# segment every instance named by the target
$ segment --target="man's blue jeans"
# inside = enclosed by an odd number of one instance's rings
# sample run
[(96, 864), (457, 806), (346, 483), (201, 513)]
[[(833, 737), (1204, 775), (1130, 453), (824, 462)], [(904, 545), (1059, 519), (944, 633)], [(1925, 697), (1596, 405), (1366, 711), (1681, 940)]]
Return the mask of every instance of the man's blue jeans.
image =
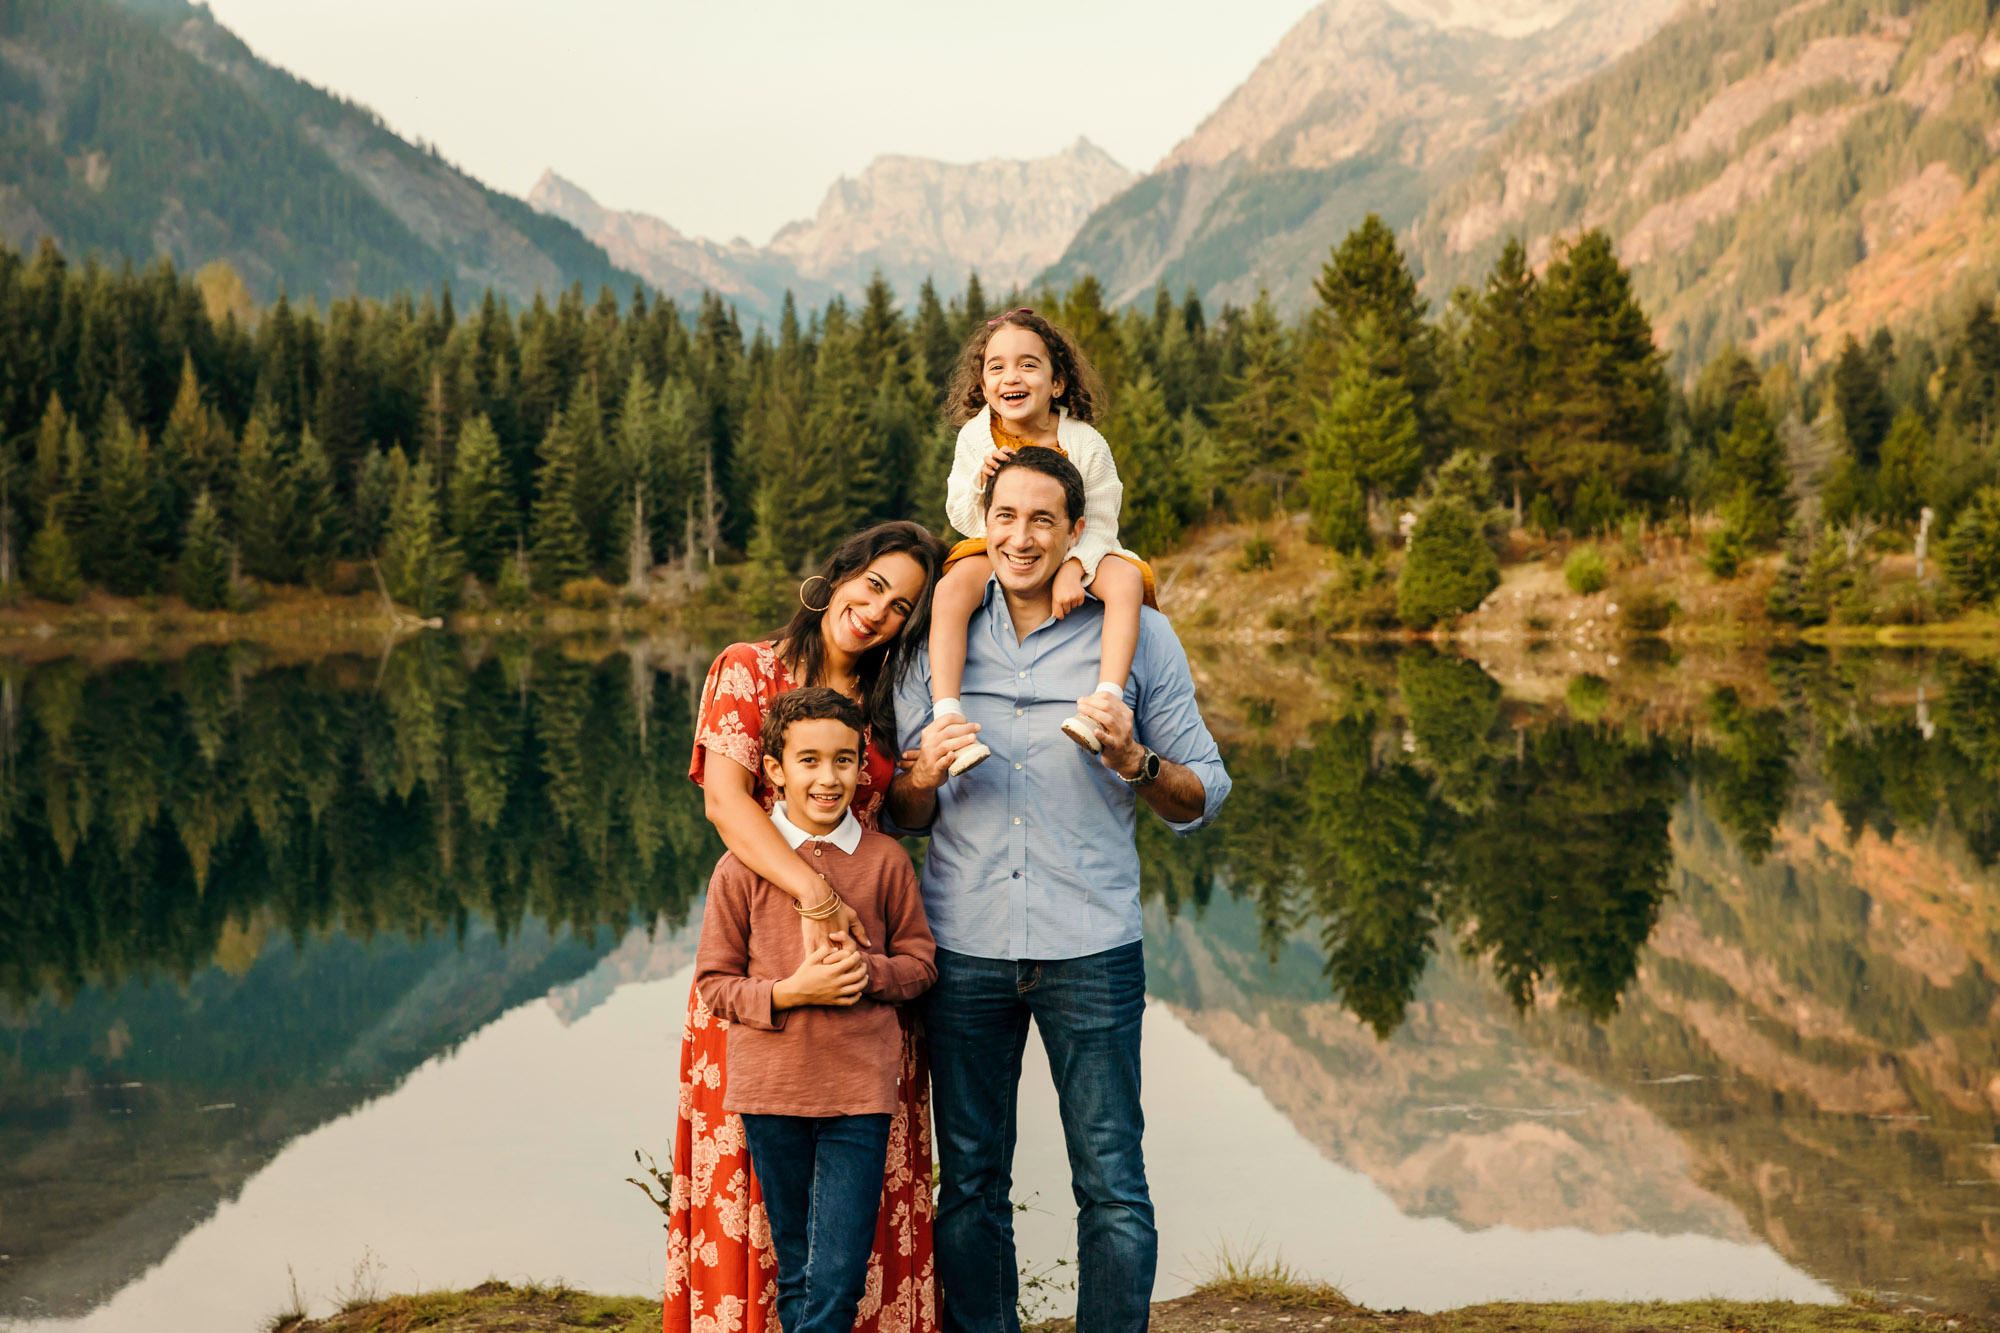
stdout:
[(850, 1333), (865, 1286), (884, 1183), (890, 1114), (873, 1114), (821, 1117), (743, 1114), (747, 1146), (762, 1193), (778, 1261), (778, 1315), (785, 1333)]
[(1140, 1049), (1145, 987), (1142, 946), (1138, 942), (1082, 958), (1038, 962), (984, 959), (937, 949), (938, 980), (921, 1001), (930, 1055), (942, 1183), (934, 1234), (947, 1333), (1018, 1333), (1017, 1276), (1010, 1197), (1019, 1075), (1030, 1018), (1039, 1030), (1057, 1090), (1078, 1215), (1078, 1333), (1145, 1333), (1157, 1260), (1157, 1233), (1143, 1163), (1140, 1093)]

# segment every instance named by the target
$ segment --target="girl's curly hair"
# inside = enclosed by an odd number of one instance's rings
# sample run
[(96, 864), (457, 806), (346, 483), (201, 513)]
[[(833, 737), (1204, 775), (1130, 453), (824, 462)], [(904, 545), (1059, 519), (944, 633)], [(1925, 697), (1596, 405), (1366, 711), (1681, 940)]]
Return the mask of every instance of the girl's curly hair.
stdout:
[(1053, 402), (1079, 422), (1092, 423), (1105, 406), (1105, 389), (1098, 374), (1074, 339), (1062, 328), (1025, 307), (1008, 312), (977, 327), (966, 344), (952, 372), (946, 396), (951, 424), (958, 427), (975, 417), (986, 404), (983, 392), (983, 365), (988, 342), (999, 329), (1009, 325), (1031, 331), (1041, 338), (1048, 350), (1052, 378), (1064, 386)]

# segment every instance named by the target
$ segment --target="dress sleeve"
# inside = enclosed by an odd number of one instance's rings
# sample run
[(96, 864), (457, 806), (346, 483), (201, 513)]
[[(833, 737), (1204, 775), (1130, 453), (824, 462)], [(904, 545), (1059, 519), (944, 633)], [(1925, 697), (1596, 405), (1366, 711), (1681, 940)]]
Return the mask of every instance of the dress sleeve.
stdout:
[(992, 448), (990, 429), (976, 429), (985, 418), (983, 414), (959, 430), (954, 449), (954, 460), (947, 484), (946, 515), (953, 529), (968, 538), (983, 538), (985, 534), (984, 514), (980, 503), (979, 472), (985, 458)]
[(1084, 533), (1069, 554), (1082, 564), (1086, 584), (1093, 579), (1099, 562), (1104, 556), (1120, 550), (1119, 520), (1122, 503), (1122, 484), (1108, 443), (1093, 431), (1076, 451), (1076, 461), (1083, 479), (1085, 492)]
[(704, 786), (706, 761), (710, 750), (736, 762), (756, 776), (761, 774), (762, 749), (761, 728), (773, 689), (756, 644), (737, 643), (724, 650), (712, 664), (702, 690), (689, 772), (690, 780)]

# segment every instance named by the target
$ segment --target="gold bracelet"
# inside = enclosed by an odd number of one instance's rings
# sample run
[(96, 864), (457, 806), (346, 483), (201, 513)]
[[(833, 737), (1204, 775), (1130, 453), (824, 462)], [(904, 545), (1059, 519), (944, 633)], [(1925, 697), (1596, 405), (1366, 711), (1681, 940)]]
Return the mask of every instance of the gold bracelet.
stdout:
[(829, 893), (827, 898), (818, 904), (810, 908), (800, 906), (795, 903), (795, 912), (809, 920), (825, 920), (837, 915), (843, 905), (837, 894), (831, 890), (829, 885)]

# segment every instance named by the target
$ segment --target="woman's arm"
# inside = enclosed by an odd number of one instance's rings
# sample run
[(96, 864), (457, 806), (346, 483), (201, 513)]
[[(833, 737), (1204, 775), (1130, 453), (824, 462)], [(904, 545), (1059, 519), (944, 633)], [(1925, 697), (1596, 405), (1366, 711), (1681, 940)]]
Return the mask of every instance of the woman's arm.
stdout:
[[(749, 770), (711, 746), (708, 752), (703, 784), (705, 813), (727, 846), (748, 869), (788, 894), (800, 908), (822, 904), (831, 892), (829, 886), (804, 864), (772, 823), (771, 818), (754, 797), (754, 778)], [(866, 934), (852, 910), (843, 904), (840, 913), (822, 922), (801, 917), (801, 930), (809, 953), (815, 945), (828, 943), (834, 932), (842, 932), (866, 946)]]

